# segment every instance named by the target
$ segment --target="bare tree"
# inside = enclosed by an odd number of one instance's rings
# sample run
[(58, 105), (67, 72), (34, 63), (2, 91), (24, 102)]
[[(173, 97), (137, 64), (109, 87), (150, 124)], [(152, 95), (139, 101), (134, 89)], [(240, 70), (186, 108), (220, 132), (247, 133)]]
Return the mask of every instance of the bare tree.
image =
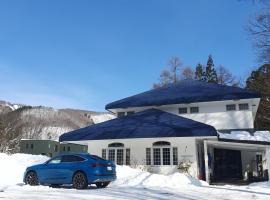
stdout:
[(180, 68), (182, 67), (182, 63), (178, 57), (172, 57), (169, 61), (169, 66), (171, 69), (172, 79), (172, 83), (176, 83), (179, 79)]
[(224, 85), (235, 85), (235, 84), (237, 81), (236, 77), (232, 75), (232, 73), (226, 68), (222, 65), (219, 65), (216, 70), (217, 73), (218, 83)]
[(171, 72), (165, 69), (165, 70), (162, 71), (159, 78), (159, 83), (155, 83), (153, 86), (153, 88), (157, 88), (165, 86), (171, 83), (172, 77)]
[(185, 79), (195, 79), (195, 73), (192, 67), (184, 67), (182, 71), (182, 78)]
[(266, 5), (264, 10), (257, 14), (254, 19), (249, 22), (248, 30), (251, 36), (252, 36), (253, 44), (258, 54), (258, 57), (260, 61), (268, 63), (270, 62), (270, 4), (264, 4)]

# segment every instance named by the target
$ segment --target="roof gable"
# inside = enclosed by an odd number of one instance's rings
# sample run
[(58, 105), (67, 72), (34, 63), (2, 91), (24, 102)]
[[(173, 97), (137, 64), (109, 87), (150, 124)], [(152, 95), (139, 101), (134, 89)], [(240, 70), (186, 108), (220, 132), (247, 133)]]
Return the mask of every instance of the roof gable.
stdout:
[(183, 137), (206, 136), (216, 136), (217, 133), (214, 127), (195, 121), (172, 114), (160, 110), (154, 109), (150, 109), (140, 112), (127, 116), (110, 120), (105, 122), (83, 128), (66, 133), (60, 136), (59, 141), (95, 140), (110, 139), (118, 139), (141, 138), (170, 137)]
[(133, 107), (153, 106), (157, 106), (173, 104), (189, 103), (200, 102), (218, 101), (227, 100), (244, 99), (255, 98), (260, 98), (260, 94), (240, 88), (236, 87), (220, 85), (221, 84), (208, 83), (200, 81), (194, 80), (183, 80), (175, 84), (171, 84), (165, 87), (154, 89), (126, 98), (110, 103), (106, 105), (106, 109), (126, 108)]

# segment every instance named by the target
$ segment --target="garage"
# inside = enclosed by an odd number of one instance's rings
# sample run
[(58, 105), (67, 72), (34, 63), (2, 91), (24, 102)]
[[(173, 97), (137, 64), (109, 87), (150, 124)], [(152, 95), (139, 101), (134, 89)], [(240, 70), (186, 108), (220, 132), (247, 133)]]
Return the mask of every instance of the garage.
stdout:
[(231, 180), (229, 181), (236, 180), (241, 180), (242, 178), (242, 165), (241, 152), (240, 150), (236, 150), (222, 149), (214, 148), (214, 178), (213, 176), (214, 181), (226, 181)]

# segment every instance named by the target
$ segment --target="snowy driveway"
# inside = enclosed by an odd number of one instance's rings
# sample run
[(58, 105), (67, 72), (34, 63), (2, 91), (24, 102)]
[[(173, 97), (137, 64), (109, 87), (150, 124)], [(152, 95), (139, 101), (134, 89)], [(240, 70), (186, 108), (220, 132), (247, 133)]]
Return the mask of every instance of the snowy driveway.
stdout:
[(46, 186), (29, 186), (22, 183), (24, 171), (26, 167), (35, 164), (44, 162), (49, 158), (42, 156), (37, 156), (21, 154), (17, 154), (9, 155), (0, 153), (0, 199), (9, 200), (15, 199), (24, 200), (77, 200), (109, 199), (146, 200), (150, 199), (165, 200), (177, 199), (184, 200), (264, 200), (270, 200), (270, 182), (259, 183), (246, 186), (209, 186), (206, 182), (200, 181), (185, 174), (177, 173), (170, 175), (160, 175), (142, 171), (137, 169), (133, 169), (127, 166), (117, 166), (117, 180), (110, 184), (108, 188), (102, 189), (96, 189), (94, 186), (86, 190), (77, 190), (69, 188), (53, 188)]
[(53, 188), (42, 186), (33, 187), (24, 185), (11, 186), (6, 188), (2, 188), (3, 192), (0, 192), (0, 199), (6, 199), (37, 200), (41, 199), (60, 200), (69, 200), (80, 199), (84, 200), (95, 199), (125, 199), (129, 200), (133, 199), (140, 200), (151, 199), (166, 200), (171, 199), (196, 200), (200, 199), (201, 200), (238, 200), (242, 199), (247, 200), (251, 199), (266, 200), (270, 200), (270, 195), (269, 182), (255, 186), (219, 186), (215, 187), (209, 186), (191, 186), (188, 188), (183, 188), (183, 190), (177, 189), (145, 188), (147, 187), (119, 187), (113, 186), (103, 189), (91, 188), (87, 190), (77, 190), (66, 188)]

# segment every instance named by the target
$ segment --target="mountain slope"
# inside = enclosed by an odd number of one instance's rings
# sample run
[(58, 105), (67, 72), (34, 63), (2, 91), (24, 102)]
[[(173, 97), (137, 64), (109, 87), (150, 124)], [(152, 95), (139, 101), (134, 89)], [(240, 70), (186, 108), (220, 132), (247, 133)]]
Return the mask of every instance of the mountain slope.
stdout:
[(66, 132), (104, 121), (114, 118), (114, 116), (108, 113), (105, 113), (88, 111), (72, 109), (55, 109), (47, 107), (39, 106), (34, 106), (36, 107), (14, 104), (8, 102), (0, 101), (0, 152), (19, 152), (19, 142), (21, 138), (28, 139), (48, 139), (57, 140), (60, 135)]

